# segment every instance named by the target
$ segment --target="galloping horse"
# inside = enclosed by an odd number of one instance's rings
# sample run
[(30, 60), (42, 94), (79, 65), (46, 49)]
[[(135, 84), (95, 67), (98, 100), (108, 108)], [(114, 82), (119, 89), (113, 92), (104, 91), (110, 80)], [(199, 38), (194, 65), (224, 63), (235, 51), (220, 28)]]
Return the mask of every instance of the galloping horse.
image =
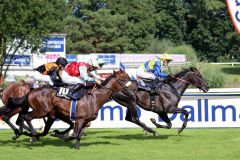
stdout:
[[(5, 122), (9, 125), (14, 132), (14, 134), (12, 138), (14, 141), (18, 138), (23, 134), (29, 136), (27, 133), (23, 132), (23, 128), (29, 131), (30, 131), (28, 126), (26, 126), (23, 122), (22, 115), (27, 113), (29, 108), (29, 106), (26, 98), (32, 89), (32, 83), (27, 83), (23, 80), (22, 80), (18, 82), (14, 82), (10, 84), (5, 88), (1, 88), (0, 90), (1, 94), (1, 98), (4, 105), (3, 107), (0, 107), (0, 115)], [(68, 132), (73, 128), (73, 122), (69, 119), (63, 118), (65, 119), (60, 119), (62, 120), (70, 125), (70, 127), (64, 131), (60, 132), (58, 132), (59, 135), (63, 135)], [(44, 127), (44, 132), (38, 135), (38, 137), (43, 136), (44, 136), (48, 133), (48, 129), (50, 123), (51, 124), (55, 121), (49, 118), (46, 122), (45, 129)], [(19, 112), (19, 115), (17, 119), (16, 124), (19, 125), (19, 129), (18, 129), (12, 124), (10, 120), (14, 115), (18, 114)]]
[(178, 131), (178, 133), (182, 132), (185, 127), (187, 126), (188, 116), (189, 115), (188, 111), (184, 109), (178, 108), (178, 104), (183, 94), (188, 86), (192, 85), (200, 89), (204, 92), (207, 92), (209, 88), (207, 84), (200, 73), (196, 68), (191, 67), (177, 74), (173, 78), (165, 80), (161, 86), (159, 83), (158, 87), (159, 95), (150, 96), (149, 91), (142, 91), (137, 89), (138, 85), (136, 81), (131, 85), (132, 90), (117, 92), (112, 97), (115, 101), (124, 106), (131, 109), (131, 113), (128, 109), (125, 119), (138, 125), (136, 120), (138, 119), (137, 114), (136, 107), (137, 105), (144, 109), (148, 111), (152, 111), (158, 114), (163, 120), (167, 125), (161, 125), (157, 123), (155, 119), (151, 118), (152, 123), (158, 128), (165, 128), (170, 129), (172, 125), (166, 113), (183, 113), (185, 118), (182, 127)]
[[(98, 88), (98, 89), (91, 94), (84, 95), (81, 99), (77, 101), (77, 107), (75, 115), (75, 124), (74, 129), (75, 137), (77, 142), (75, 148), (79, 150), (80, 144), (80, 140), (82, 133), (88, 122), (97, 118), (98, 111), (103, 105), (105, 103), (111, 98), (112, 94), (123, 89), (128, 86), (128, 82), (130, 81), (130, 78), (126, 72), (120, 70), (120, 71), (115, 72), (111, 75), (104, 81), (102, 83)], [(65, 118), (63, 117), (69, 118), (71, 113), (70, 108), (71, 101), (57, 97), (56, 95), (56, 91), (50, 88), (39, 88), (30, 92), (28, 98), (29, 104), (34, 111), (23, 116), (29, 126), (31, 130), (32, 138), (37, 137), (37, 134), (32, 125), (31, 122), (32, 119), (39, 118), (48, 117), (48, 119), (55, 119), (56, 115), (58, 117)]]
[[(21, 116), (23, 113), (28, 111), (28, 109), (27, 107), (25, 108), (26, 103), (25, 98), (30, 91), (31, 89), (31, 84), (27, 83), (25, 83), (22, 79), (21, 81), (12, 83), (4, 89), (1, 88), (1, 98), (4, 105), (4, 107), (1, 107), (0, 110), (0, 116), (2, 116), (2, 118), (11, 128), (14, 132), (15, 135), (11, 138), (15, 141), (22, 133), (22, 129), (24, 128), (28, 130), (29, 128), (25, 125), (23, 123)], [(19, 115), (17, 119), (16, 124), (20, 126), (20, 129), (18, 129), (10, 122), (10, 118), (18, 113), (19, 113)]]

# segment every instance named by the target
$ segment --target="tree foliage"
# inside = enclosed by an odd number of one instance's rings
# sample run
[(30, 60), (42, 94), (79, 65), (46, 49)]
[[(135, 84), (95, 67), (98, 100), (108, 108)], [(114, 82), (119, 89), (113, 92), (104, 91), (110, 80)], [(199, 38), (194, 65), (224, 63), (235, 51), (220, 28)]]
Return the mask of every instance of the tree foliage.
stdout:
[(143, 52), (166, 51), (166, 49), (159, 49), (156, 42), (160, 42), (166, 40), (170, 40), (175, 46), (188, 44), (193, 47), (197, 55), (199, 60), (216, 61), (221, 57), (230, 57), (240, 61), (239, 37), (235, 32), (226, 7), (225, 0), (176, 0), (172, 1), (166, 0), (130, 0), (71, 0), (69, 4), (71, 13), (66, 20), (65, 32), (69, 35), (68, 40), (68, 53), (110, 52), (115, 53), (134, 52)]
[(42, 43), (42, 38), (48, 36), (52, 32), (59, 32), (62, 25), (62, 22), (65, 16), (65, 0), (27, 0), (29, 1), (21, 0), (2, 0), (0, 3), (0, 50), (1, 54), (0, 61), (0, 73), (5, 76), (9, 65), (3, 74), (3, 66), (8, 56), (13, 57), (19, 49), (24, 50), (31, 48), (33, 53)]

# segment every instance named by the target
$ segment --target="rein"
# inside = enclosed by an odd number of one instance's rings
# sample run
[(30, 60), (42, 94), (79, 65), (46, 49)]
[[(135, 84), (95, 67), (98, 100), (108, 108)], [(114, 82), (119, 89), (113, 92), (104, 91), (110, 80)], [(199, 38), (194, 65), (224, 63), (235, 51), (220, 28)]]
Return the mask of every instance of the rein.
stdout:
[[(132, 82), (129, 81), (125, 84), (124, 85), (125, 81), (118, 78), (116, 78), (117, 82), (123, 87), (123, 90), (126, 86), (126, 88), (130, 86)], [(99, 84), (99, 86), (104, 87), (102, 88), (108, 89), (112, 91), (114, 90), (111, 88), (106, 87), (103, 85)], [(94, 89), (93, 87), (92, 91), (95, 91), (97, 88), (95, 83)], [(119, 82), (123, 81), (122, 82), (122, 83)]]
[[(196, 87), (202, 87), (200, 85), (196, 85), (188, 81), (181, 78), (176, 77), (172, 77), (183, 82), (187, 83)], [(191, 73), (196, 74), (194, 72)]]

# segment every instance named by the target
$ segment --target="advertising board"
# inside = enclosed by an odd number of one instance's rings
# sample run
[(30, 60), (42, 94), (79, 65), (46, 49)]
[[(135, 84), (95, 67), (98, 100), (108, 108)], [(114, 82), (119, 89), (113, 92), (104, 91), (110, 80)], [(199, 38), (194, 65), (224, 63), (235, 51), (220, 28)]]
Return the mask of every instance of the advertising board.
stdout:
[[(188, 122), (187, 128), (207, 128), (236, 127), (240, 127), (240, 122), (239, 118), (240, 110), (240, 93), (235, 93), (227, 94), (223, 92), (218, 94), (212, 93), (187, 93), (183, 95), (178, 107), (186, 109), (189, 113)], [(113, 101), (107, 103), (99, 110), (97, 119), (93, 121), (91, 127), (94, 128), (136, 128), (140, 127), (125, 120), (127, 108)], [(163, 124), (164, 123), (157, 114), (152, 112), (146, 111), (138, 107), (138, 115), (141, 121), (147, 125), (151, 127), (156, 127), (151, 123), (150, 118), (155, 118), (158, 123)], [(168, 114), (170, 120), (171, 120), (173, 128), (181, 128), (184, 118), (184, 114)], [(69, 126), (61, 121), (57, 121), (53, 124), (53, 128), (65, 128)], [(34, 127), (38, 128), (45, 125), (42, 120), (34, 120), (33, 123)], [(4, 122), (0, 122), (0, 129), (9, 128)], [(15, 123), (17, 117), (14, 117), (10, 120)]]

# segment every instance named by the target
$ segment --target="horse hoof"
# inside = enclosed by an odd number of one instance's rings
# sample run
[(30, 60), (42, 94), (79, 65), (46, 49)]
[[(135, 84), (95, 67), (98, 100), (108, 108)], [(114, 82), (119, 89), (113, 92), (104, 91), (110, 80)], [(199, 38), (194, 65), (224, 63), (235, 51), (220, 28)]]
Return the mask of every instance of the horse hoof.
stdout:
[(53, 133), (55, 134), (59, 134), (61, 132), (58, 130), (54, 130)]
[(184, 129), (178, 129), (178, 134), (180, 134), (183, 130)]
[(12, 138), (12, 139), (15, 144), (16, 140), (17, 139), (22, 135), (20, 134), (15, 134)]
[(153, 136), (159, 136), (159, 135), (156, 131), (155, 133), (154, 131)]
[(75, 149), (79, 149), (78, 150), (80, 149), (80, 144), (76, 144)]
[(150, 119), (152, 123), (156, 123), (156, 119), (154, 118), (150, 118)]
[(32, 143), (37, 141), (37, 138), (36, 137), (32, 137), (31, 139), (30, 137), (30, 144), (34, 144)]
[(146, 136), (148, 132), (145, 130), (143, 130), (143, 132)]

